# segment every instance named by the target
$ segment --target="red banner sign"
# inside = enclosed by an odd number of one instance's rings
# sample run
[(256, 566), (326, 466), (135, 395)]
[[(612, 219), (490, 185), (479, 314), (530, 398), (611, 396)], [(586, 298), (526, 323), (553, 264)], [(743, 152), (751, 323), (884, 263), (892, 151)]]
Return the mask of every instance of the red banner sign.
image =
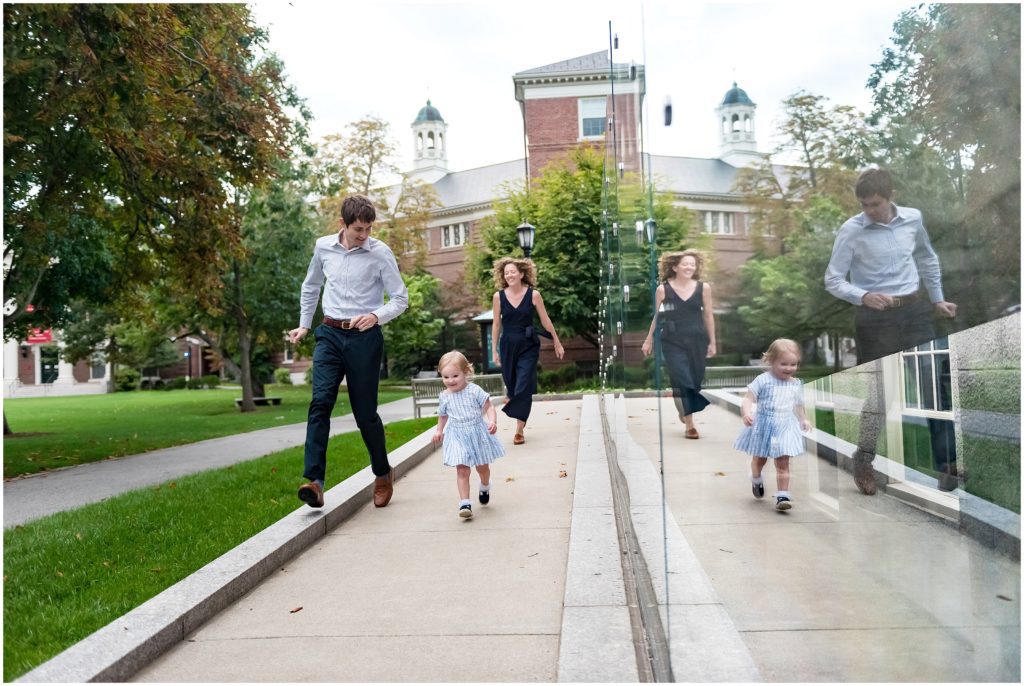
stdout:
[(44, 330), (40, 329), (33, 329), (29, 334), (26, 342), (30, 344), (49, 343), (53, 341), (52, 333), (52, 329), (48, 329)]

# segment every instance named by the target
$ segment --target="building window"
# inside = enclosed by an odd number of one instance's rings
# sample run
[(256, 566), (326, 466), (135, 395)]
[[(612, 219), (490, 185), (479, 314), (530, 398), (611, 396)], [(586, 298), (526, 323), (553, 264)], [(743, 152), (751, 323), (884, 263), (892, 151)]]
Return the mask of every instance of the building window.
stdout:
[(580, 138), (600, 138), (604, 136), (606, 129), (607, 106), (605, 96), (596, 98), (581, 98), (578, 102), (578, 108), (580, 124)]
[(284, 350), (282, 362), (285, 364), (290, 364), (294, 362), (294, 354), (292, 349), (290, 345), (286, 345)]
[(442, 243), (442, 248), (448, 248), (462, 246), (465, 244), (468, 236), (468, 230), (465, 223), (443, 226), (441, 231)]
[(952, 418), (952, 402), (950, 388), (950, 367), (948, 341), (946, 336), (918, 346), (911, 350), (901, 353), (902, 363), (901, 371), (903, 392), (903, 403), (905, 410), (910, 410), (909, 414), (916, 414), (933, 417)]
[(729, 212), (709, 211), (702, 211), (702, 222), (704, 226), (704, 231), (711, 234), (732, 235), (735, 233), (733, 217), (733, 213)]
[(93, 355), (90, 366), (90, 379), (103, 379), (106, 375), (106, 363), (102, 355)]

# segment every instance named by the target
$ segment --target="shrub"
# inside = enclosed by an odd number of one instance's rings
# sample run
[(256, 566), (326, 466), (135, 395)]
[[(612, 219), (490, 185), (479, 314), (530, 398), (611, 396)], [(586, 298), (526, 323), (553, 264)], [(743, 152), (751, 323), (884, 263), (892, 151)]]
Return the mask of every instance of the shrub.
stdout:
[(168, 381), (166, 387), (172, 390), (177, 390), (186, 388), (187, 383), (187, 379), (183, 376), (179, 376), (172, 379)]
[(167, 390), (167, 385), (164, 379), (160, 378), (154, 378), (151, 383), (151, 388), (154, 390)]
[(115, 374), (115, 387), (116, 391), (135, 391), (139, 386), (141, 375), (139, 371), (135, 369), (126, 367), (120, 367)]
[(286, 368), (276, 368), (273, 373), (275, 383), (286, 385), (293, 385), (290, 370)]
[(313, 365), (311, 364), (307, 369), (304, 375), (304, 381), (306, 385), (312, 385)]
[(220, 380), (219, 376), (215, 375), (206, 375), (201, 377), (202, 382), (206, 387), (211, 389), (216, 388), (219, 384)]
[(199, 389), (203, 388), (203, 383), (202, 378), (198, 377), (193, 377), (186, 380), (186, 387), (189, 389)]

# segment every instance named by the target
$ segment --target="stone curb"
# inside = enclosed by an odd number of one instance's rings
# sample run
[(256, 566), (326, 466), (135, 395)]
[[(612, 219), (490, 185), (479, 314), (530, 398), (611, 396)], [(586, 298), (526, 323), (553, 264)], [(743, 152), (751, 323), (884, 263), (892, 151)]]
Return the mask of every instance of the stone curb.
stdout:
[[(372, 494), (374, 475), (367, 467), (325, 492), (325, 507), (317, 510), (303, 506), (174, 585), (19, 678), (17, 682), (61, 682), (126, 681), (213, 616), (256, 586), (267, 576), (297, 554), (303, 551), (367, 503)], [(434, 452), (432, 427), (388, 455), (396, 479)]]

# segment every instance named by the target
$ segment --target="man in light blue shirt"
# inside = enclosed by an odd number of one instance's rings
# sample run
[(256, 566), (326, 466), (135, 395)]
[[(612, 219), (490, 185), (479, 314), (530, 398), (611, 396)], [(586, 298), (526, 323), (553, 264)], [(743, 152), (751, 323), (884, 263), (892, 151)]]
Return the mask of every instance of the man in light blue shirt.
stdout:
[[(868, 169), (859, 176), (855, 191), (863, 212), (846, 221), (837, 235), (825, 276), (825, 288), (834, 296), (858, 306), (854, 323), (858, 364), (910, 348), (935, 338), (931, 311), (952, 318), (956, 313), (956, 305), (944, 300), (939, 260), (931, 245), (919, 210), (896, 206), (891, 200), (893, 193), (891, 178), (884, 169)], [(918, 293), (923, 278), (927, 301)]]
[(298, 343), (310, 330), (322, 286), (324, 321), (315, 331), (316, 343), (313, 360), (313, 390), (308, 416), (304, 476), (309, 481), (300, 487), (298, 497), (312, 507), (322, 507), (330, 417), (336, 403), (340, 382), (346, 380), (354, 417), (370, 456), (372, 470), (375, 476), (373, 499), (376, 507), (386, 507), (393, 494), (393, 471), (388, 461), (383, 424), (377, 412), (379, 372), (383, 353), (382, 326), (402, 313), (408, 307), (408, 295), (393, 253), (386, 244), (369, 236), (377, 214), (370, 199), (354, 194), (343, 201), (340, 233), (319, 238), (301, 290), (299, 326), (288, 333), (292, 344)]
[[(883, 169), (867, 169), (859, 177), (854, 190), (863, 211), (845, 222), (837, 235), (824, 280), (829, 294), (856, 305), (855, 330), (857, 362), (861, 365), (935, 339), (932, 312), (951, 318), (956, 315), (956, 304), (944, 300), (939, 260), (930, 242), (919, 210), (894, 205), (891, 176)], [(872, 464), (885, 414), (879, 366), (876, 362), (870, 375), (859, 425), (858, 447), (853, 456), (854, 481), (862, 493), (873, 496), (877, 488)], [(918, 292), (923, 279), (927, 300)]]

